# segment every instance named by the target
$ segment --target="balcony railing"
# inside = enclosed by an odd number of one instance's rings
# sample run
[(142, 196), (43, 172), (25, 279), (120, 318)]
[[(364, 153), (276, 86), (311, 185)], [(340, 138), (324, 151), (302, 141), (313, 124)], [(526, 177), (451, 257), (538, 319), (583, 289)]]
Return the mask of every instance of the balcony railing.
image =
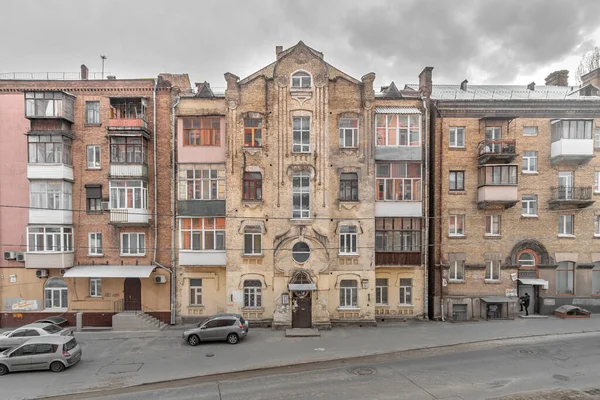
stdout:
[(582, 208), (590, 206), (595, 202), (592, 197), (593, 193), (592, 187), (559, 186), (561, 187), (551, 187), (551, 197), (549, 201), (549, 209), (557, 209), (563, 207), (575, 207)]
[(478, 146), (479, 154), (479, 160), (481, 164), (491, 162), (495, 163), (500, 162), (508, 163), (514, 160), (516, 156), (516, 139), (487, 139), (480, 142)]
[(110, 209), (110, 222), (114, 224), (147, 224), (149, 220), (148, 210), (144, 209)]

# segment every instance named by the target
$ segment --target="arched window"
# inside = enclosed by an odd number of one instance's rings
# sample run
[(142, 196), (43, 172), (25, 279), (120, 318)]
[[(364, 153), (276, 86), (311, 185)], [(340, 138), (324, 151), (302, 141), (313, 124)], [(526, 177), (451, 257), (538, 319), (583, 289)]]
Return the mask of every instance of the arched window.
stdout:
[(63, 279), (58, 277), (55, 277), (48, 279), (45, 285), (45, 309), (54, 308), (68, 308), (68, 289), (67, 285)]
[(307, 73), (302, 71), (298, 71), (292, 75), (292, 88), (309, 88), (312, 86), (311, 83), (311, 76)]
[(532, 253), (528, 252), (524, 252), (520, 254), (518, 261), (519, 266), (535, 266), (536, 264), (535, 256)]

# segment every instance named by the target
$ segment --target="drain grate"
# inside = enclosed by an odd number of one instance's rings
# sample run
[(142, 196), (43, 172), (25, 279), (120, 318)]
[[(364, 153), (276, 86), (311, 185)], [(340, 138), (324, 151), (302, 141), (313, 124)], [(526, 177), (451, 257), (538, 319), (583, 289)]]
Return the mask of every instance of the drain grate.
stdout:
[(600, 395), (600, 388), (589, 388), (582, 391), (585, 393), (591, 395)]
[(377, 373), (377, 371), (375, 368), (365, 367), (358, 367), (360, 368), (355, 368), (348, 370), (349, 373), (361, 376), (373, 375)]

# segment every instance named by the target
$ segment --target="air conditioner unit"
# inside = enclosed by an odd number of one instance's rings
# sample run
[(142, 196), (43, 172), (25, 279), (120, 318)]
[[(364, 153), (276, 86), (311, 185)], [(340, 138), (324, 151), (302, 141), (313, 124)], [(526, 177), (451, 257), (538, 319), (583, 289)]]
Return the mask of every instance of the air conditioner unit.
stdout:
[(161, 275), (158, 275), (154, 277), (154, 279), (155, 283), (162, 284), (166, 283), (167, 280), (166, 277)]
[(20, 252), (16, 252), (18, 253), (15, 253), (16, 258), (15, 256), (16, 261), (23, 262), (25, 262), (25, 253)]
[(67, 271), (67, 269), (60, 269), (59, 272), (62, 277)]
[(36, 270), (36, 277), (40, 278), (44, 278), (48, 277), (48, 270)]
[(102, 201), (101, 204), (102, 211), (109, 211), (110, 209), (110, 202), (108, 201)]
[(4, 254), (4, 259), (7, 260), (12, 260), (16, 259), (16, 253), (14, 252), (9, 251), (5, 251)]

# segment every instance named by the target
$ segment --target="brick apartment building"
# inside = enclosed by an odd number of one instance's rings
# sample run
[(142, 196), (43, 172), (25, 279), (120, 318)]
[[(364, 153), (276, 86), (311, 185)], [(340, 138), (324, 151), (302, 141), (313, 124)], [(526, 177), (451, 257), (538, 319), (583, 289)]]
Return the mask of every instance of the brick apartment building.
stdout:
[(74, 322), (74, 313), (83, 312), (84, 325), (110, 325), (113, 313), (125, 310), (143, 310), (168, 323), (171, 319), (172, 211), (171, 163), (172, 101), (177, 89), (170, 81), (179, 81), (183, 87), (189, 87), (187, 76), (164, 75), (156, 79), (91, 79), (83, 65), (76, 79), (0, 79), (0, 156), (2, 160), (0, 172), (0, 241), (3, 253), (0, 283), (1, 326), (12, 326), (37, 319), (49, 312), (62, 315)]
[(430, 292), (430, 316), (452, 319), (492, 318), (512, 318), (520, 312), (517, 297), (527, 293), (531, 296), (530, 313), (550, 314), (558, 306), (566, 304), (578, 305), (595, 312), (600, 310), (600, 201), (600, 160), (597, 156), (600, 149), (600, 124), (599, 69), (583, 76), (583, 85), (576, 87), (567, 86), (568, 71), (558, 71), (546, 77), (546, 85), (470, 85), (466, 80), (459, 85), (431, 85), (432, 115), (431, 177), (432, 181)]

